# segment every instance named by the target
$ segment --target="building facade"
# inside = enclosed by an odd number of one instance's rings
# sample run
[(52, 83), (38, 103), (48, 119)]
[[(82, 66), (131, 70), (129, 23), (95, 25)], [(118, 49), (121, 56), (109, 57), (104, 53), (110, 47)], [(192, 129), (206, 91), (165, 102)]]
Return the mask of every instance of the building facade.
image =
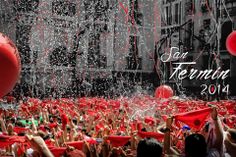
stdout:
[[(155, 48), (155, 36), (158, 29), (153, 25), (158, 25), (154, 16), (155, 8), (158, 4), (151, 0), (131, 0), (127, 1), (123, 0), (94, 0), (90, 1), (84, 0), (72, 0), (68, 1), (58, 0), (31, 0), (29, 1), (19, 0), (0, 1), (1, 10), (0, 8), (0, 31), (8, 36), (15, 42), (21, 56), (22, 68), (22, 73), (21, 78), (15, 90), (16, 94), (45, 97), (52, 96), (57, 97), (83, 95), (98, 94), (107, 96), (115, 91), (119, 93), (121, 91), (126, 92), (130, 86), (134, 86), (137, 82), (143, 85), (147, 82), (150, 82), (150, 76), (153, 71), (154, 62), (153, 55)], [(121, 88), (119, 92), (117, 86)]]
[[(231, 83), (235, 78), (235, 57), (232, 56), (227, 52), (225, 44), (227, 36), (236, 28), (236, 2), (232, 0), (224, 0), (226, 1), (218, 0), (163, 0), (160, 7), (162, 11), (161, 18), (161, 34), (160, 32), (161, 39), (156, 44), (156, 68), (157, 72), (162, 74), (160, 77), (163, 83), (169, 84), (174, 88), (175, 88), (178, 94), (194, 94), (198, 95), (202, 89), (201, 84), (230, 84), (230, 91), (231, 95), (235, 95), (234, 88), (236, 86)], [(216, 69), (220, 66), (223, 70), (230, 69), (230, 78), (227, 79), (221, 82), (216, 82), (209, 80), (204, 81), (186, 79), (180, 80), (176, 77), (170, 80), (169, 78), (173, 71), (174, 63), (177, 61), (185, 61), (196, 62), (196, 65), (186, 66), (187, 69), (195, 68), (200, 70), (211, 69)], [(159, 62), (161, 54), (170, 52), (171, 47), (175, 47), (175, 50), (181, 52), (189, 52), (186, 58), (182, 60), (172, 60), (166, 63)], [(223, 98), (225, 98), (224, 94)]]

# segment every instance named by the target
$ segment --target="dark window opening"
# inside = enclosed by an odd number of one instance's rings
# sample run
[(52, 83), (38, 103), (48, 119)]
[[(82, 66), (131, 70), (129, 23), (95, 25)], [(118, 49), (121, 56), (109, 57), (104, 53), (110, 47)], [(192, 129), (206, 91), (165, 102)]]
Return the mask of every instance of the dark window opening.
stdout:
[(222, 70), (226, 70), (230, 69), (230, 59), (222, 59), (222, 67), (221, 65), (222, 69)]
[(130, 0), (130, 7), (129, 5), (130, 10), (129, 14), (130, 18), (130, 22), (133, 24), (137, 23), (135, 24), (142, 26), (142, 22), (143, 22), (142, 20), (143, 16), (139, 9), (139, 7), (138, 0)]
[(29, 43), (31, 27), (27, 25), (23, 25), (17, 24), (16, 31), (16, 44), (21, 58), (21, 62), (23, 65), (26, 64), (30, 64), (31, 60), (30, 57), (30, 51), (31, 51)]
[(220, 49), (222, 50), (226, 50), (226, 40), (228, 36), (232, 31), (232, 22), (228, 21), (229, 22), (225, 22), (222, 26), (221, 33), (221, 39), (220, 44), (221, 42)]
[(109, 2), (108, 0), (107, 1), (95, 0), (93, 1), (84, 1), (83, 4), (84, 2), (85, 14), (85, 20), (89, 19), (90, 18), (95, 20), (104, 21), (102, 22), (106, 21), (105, 22), (109, 20), (108, 16)]
[(91, 36), (90, 34), (89, 43), (88, 56), (87, 60), (88, 58), (88, 63), (89, 67), (94, 68), (100, 67), (99, 66), (99, 60), (100, 56), (99, 58), (100, 50), (100, 34), (92, 34)]
[(39, 0), (26, 0), (28, 1), (24, 0), (16, 0), (18, 1), (14, 1), (15, 8), (17, 12), (35, 12), (37, 9), (39, 5)]
[(193, 21), (189, 22), (185, 27), (185, 34), (184, 43), (184, 47), (186, 47), (186, 51), (189, 51), (193, 49), (193, 41), (194, 27)]
[(179, 24), (179, 11), (180, 13), (179, 7), (179, 3), (176, 3), (175, 6), (175, 16), (174, 14), (175, 18), (174, 20), (175, 24)]
[(52, 13), (60, 16), (68, 16), (72, 17), (73, 16), (76, 14), (76, 4), (74, 3), (62, 1), (55, 1), (53, 2), (52, 3)]
[(38, 54), (40, 52), (36, 51), (33, 51), (32, 62), (33, 64), (37, 64)]
[(65, 46), (59, 46), (57, 47), (51, 52), (50, 57), (50, 65), (59, 66), (68, 66), (68, 62), (67, 49)]
[(210, 10), (209, 1), (207, 0), (201, 0), (200, 4), (201, 8), (201, 11), (204, 13), (208, 12), (209, 8)]
[(211, 21), (211, 19), (206, 19), (204, 20), (203, 21), (203, 25), (204, 29), (210, 29)]
[(126, 57), (127, 65), (127, 69), (133, 70), (137, 69), (141, 70), (142, 68), (142, 58), (139, 57), (138, 50), (138, 37), (136, 36), (130, 36), (129, 40), (130, 44), (130, 49), (129, 47), (130, 52), (128, 57)]
[(185, 5), (185, 9), (186, 15), (192, 15), (194, 11), (194, 5), (193, 0), (188, 0)]

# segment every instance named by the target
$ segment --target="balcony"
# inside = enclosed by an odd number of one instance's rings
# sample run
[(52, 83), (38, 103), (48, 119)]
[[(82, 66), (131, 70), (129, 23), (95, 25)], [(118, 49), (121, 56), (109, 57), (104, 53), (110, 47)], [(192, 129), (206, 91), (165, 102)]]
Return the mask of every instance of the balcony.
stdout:
[(227, 4), (228, 3), (232, 3), (236, 1), (234, 0), (224, 0), (225, 3)]
[[(232, 8), (227, 8), (227, 9), (229, 16), (235, 16), (236, 14), (236, 7), (230, 7)], [(224, 8), (223, 10), (221, 10), (222, 15), (225, 17), (227, 17), (228, 16), (226, 11), (225, 10)], [(220, 13), (220, 10), (218, 8), (217, 12), (219, 16)]]
[(60, 1), (53, 1), (52, 4), (52, 13), (55, 15), (64, 16), (68, 16), (73, 17), (76, 13), (76, 5), (75, 3)]
[(126, 58), (126, 69), (129, 70), (142, 70), (142, 58), (140, 57), (135, 58), (134, 56), (129, 56), (127, 57)]
[(105, 69), (107, 66), (107, 57), (104, 55), (99, 55), (99, 67), (103, 69)]
[(191, 1), (187, 2), (185, 4), (185, 9), (186, 15), (192, 15), (193, 11), (193, 2)]
[(210, 8), (209, 9), (209, 5), (208, 2), (203, 2), (205, 3), (201, 3), (201, 9), (202, 13), (207, 13)]

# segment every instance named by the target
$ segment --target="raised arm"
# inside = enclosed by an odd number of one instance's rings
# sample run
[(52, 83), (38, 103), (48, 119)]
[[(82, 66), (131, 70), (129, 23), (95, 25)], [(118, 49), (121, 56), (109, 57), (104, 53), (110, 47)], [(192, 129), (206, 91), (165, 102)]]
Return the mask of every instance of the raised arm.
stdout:
[(173, 117), (169, 117), (166, 122), (166, 125), (164, 139), (164, 151), (165, 155), (179, 155), (179, 154), (176, 150), (171, 147), (171, 133), (172, 127)]
[(33, 150), (39, 153), (41, 156), (46, 157), (54, 157), (53, 155), (48, 148), (43, 139), (39, 136), (28, 136), (27, 134), (26, 138), (29, 142)]
[(169, 155), (170, 154), (171, 154), (170, 148), (171, 146), (171, 141), (170, 137), (171, 139), (170, 134), (171, 128), (173, 119), (174, 118), (170, 117), (166, 120), (166, 128), (164, 138), (164, 153)]
[(3, 133), (7, 133), (7, 131), (4, 119), (3, 120), (2, 115), (0, 115), (0, 120), (1, 128)]
[(231, 141), (227, 136), (224, 141), (224, 143), (227, 153), (233, 157), (234, 155), (235, 157), (236, 151), (236, 143), (231, 142)]
[(36, 133), (37, 132), (37, 128), (34, 122), (34, 118), (33, 117), (31, 118), (32, 124), (32, 129), (33, 133)]
[(215, 148), (220, 152), (222, 151), (223, 137), (223, 131), (224, 133), (221, 121), (219, 117), (218, 118), (218, 113), (216, 107), (213, 107), (212, 110), (211, 117), (213, 121), (215, 126), (215, 130), (214, 131), (216, 136), (216, 140), (213, 146)]

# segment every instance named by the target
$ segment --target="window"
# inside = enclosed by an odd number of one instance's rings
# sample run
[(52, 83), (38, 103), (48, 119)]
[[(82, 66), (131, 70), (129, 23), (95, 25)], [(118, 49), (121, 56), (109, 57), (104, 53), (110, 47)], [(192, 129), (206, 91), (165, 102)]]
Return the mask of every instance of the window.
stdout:
[(201, 0), (200, 3), (201, 9), (203, 13), (209, 12), (207, 11), (210, 9), (209, 6), (209, 1), (207, 0)]
[(88, 48), (88, 66), (92, 68), (96, 68), (99, 67), (99, 62), (100, 46), (100, 34), (91, 34), (89, 39)]
[(228, 21), (224, 23), (221, 28), (221, 40), (220, 44), (221, 42), (220, 47), (221, 50), (226, 50), (226, 40), (228, 36), (232, 31), (233, 27), (232, 29), (232, 22), (230, 21)]
[(102, 68), (106, 68), (107, 66), (107, 57), (104, 55), (99, 55), (99, 67)]
[(182, 3), (180, 1), (179, 6), (179, 23), (181, 23), (182, 15)]
[(136, 21), (136, 24), (141, 26), (142, 24), (142, 16), (143, 18), (142, 12), (141, 14), (138, 6), (138, 0), (130, 0), (130, 1), (129, 5), (130, 3), (129, 10), (130, 10), (129, 13), (130, 18), (129, 18), (131, 23), (134, 24), (135, 24)]
[(51, 51), (50, 58), (50, 63), (51, 65), (60, 66), (68, 66), (69, 64), (69, 58), (70, 56), (65, 45), (67, 45), (68, 35), (66, 31), (65, 33), (65, 30), (61, 28), (55, 28), (54, 31), (54, 40), (57, 44), (52, 52)]
[(138, 56), (138, 36), (130, 36), (129, 39), (130, 46), (129, 51), (130, 49), (130, 55), (133, 56)]
[(109, 5), (108, 1), (102, 0), (98, 0), (94, 3), (95, 5), (95, 9), (94, 7), (95, 12), (95, 16), (94, 14), (95, 19), (99, 19), (101, 21), (108, 21), (107, 10), (108, 12)]
[(65, 45), (68, 43), (66, 42), (68, 39), (68, 33), (64, 31), (66, 30), (59, 28), (55, 28), (54, 31), (54, 38), (55, 42), (61, 45)]
[(93, 6), (93, 2), (91, 1), (84, 1), (83, 4), (84, 4), (85, 12), (85, 20), (90, 19), (88, 18), (93, 17), (94, 13), (93, 9), (94, 11)]
[(107, 0), (95, 0), (91, 1), (85, 1), (83, 2), (85, 10), (85, 20), (89, 19), (90, 18), (95, 20), (104, 21), (108, 21), (109, 19), (107, 14), (108, 14), (109, 5), (109, 1)]
[(230, 69), (230, 59), (222, 59), (222, 70), (226, 70)]
[(203, 21), (203, 25), (204, 29), (209, 29), (211, 24), (211, 19), (206, 19), (204, 20)]
[(164, 29), (161, 30), (161, 35), (162, 35), (166, 34), (166, 30)]
[(76, 51), (71, 51), (73, 52), (68, 52), (68, 63), (71, 67), (75, 67), (76, 65)]
[(193, 21), (189, 22), (185, 27), (186, 31), (185, 32), (185, 37), (184, 46), (188, 49), (186, 51), (194, 49), (193, 48), (193, 41), (194, 27)]
[(33, 64), (37, 64), (38, 54), (40, 52), (36, 51), (33, 51), (32, 56), (32, 62)]
[(170, 6), (166, 6), (164, 12), (164, 21), (165, 19), (164, 23), (165, 21), (167, 25), (171, 25), (172, 23), (172, 16), (171, 7)]
[(170, 22), (169, 18), (170, 20), (169, 15), (170, 17), (169, 12), (169, 8), (168, 5), (165, 9), (165, 17), (167, 18), (164, 18), (168, 21), (166, 22), (168, 26), (169, 24), (170, 26)]
[(19, 50), (22, 64), (30, 64), (31, 60), (30, 57), (30, 53), (31, 49), (30, 51), (29, 41), (31, 29), (31, 27), (27, 25), (17, 24), (16, 31), (16, 43), (18, 50)]
[(133, 70), (138, 69), (140, 70), (141, 68), (141, 63), (142, 59), (139, 57), (138, 50), (138, 36), (130, 36), (129, 39), (130, 45), (130, 49), (129, 47), (130, 52), (128, 57), (126, 57), (127, 63), (127, 69)]
[(126, 57), (126, 65), (127, 63), (126, 68), (129, 70), (141, 70), (142, 68), (142, 58), (139, 57), (137, 58), (131, 56), (127, 56), (129, 57)]
[(69, 16), (71, 17), (75, 15), (76, 13), (76, 4), (74, 3), (62, 1), (56, 1), (52, 2), (52, 13), (56, 15), (63, 16)]
[(174, 18), (175, 16), (174, 21), (175, 24), (179, 24), (179, 3), (177, 3), (176, 2), (175, 7)]
[(15, 8), (17, 12), (32, 12), (36, 11), (36, 8), (37, 10), (39, 4), (39, 0), (26, 0), (28, 1), (22, 0), (16, 0), (18, 1), (14, 1)]
[(209, 58), (210, 60), (210, 56), (208, 55), (203, 55), (202, 60), (203, 60), (202, 64), (203, 62), (202, 67), (202, 69), (208, 69), (208, 67), (210, 62)]
[(186, 15), (192, 15), (194, 7), (194, 5), (193, 0), (188, 0), (185, 5), (185, 9)]
[(49, 57), (51, 58), (49, 58), (50, 60), (50, 65), (59, 66), (68, 66), (68, 61), (67, 52), (67, 48), (64, 46), (58, 46), (56, 47), (55, 47), (53, 51), (51, 53)]

